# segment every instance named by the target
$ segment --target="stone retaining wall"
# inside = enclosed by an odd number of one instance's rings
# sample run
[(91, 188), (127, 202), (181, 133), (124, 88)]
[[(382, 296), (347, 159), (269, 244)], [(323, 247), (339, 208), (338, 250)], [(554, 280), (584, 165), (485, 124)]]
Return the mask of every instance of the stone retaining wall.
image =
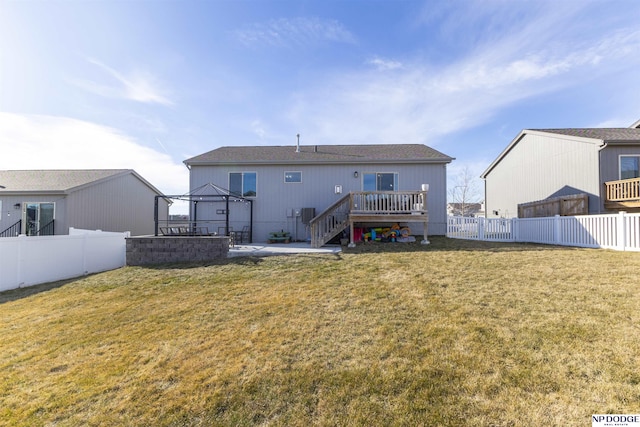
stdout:
[(126, 238), (126, 265), (144, 265), (170, 263), (191, 262), (207, 261), (227, 258), (229, 249), (229, 238), (224, 236), (200, 236), (194, 237), (155, 236), (133, 237)]

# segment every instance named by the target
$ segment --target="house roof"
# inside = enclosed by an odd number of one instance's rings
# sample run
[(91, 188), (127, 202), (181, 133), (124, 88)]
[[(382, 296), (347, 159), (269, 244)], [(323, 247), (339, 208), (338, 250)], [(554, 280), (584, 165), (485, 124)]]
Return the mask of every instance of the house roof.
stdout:
[(640, 128), (630, 128), (577, 128), (555, 129), (526, 129), (522, 130), (480, 176), (484, 179), (491, 171), (526, 134), (548, 134), (561, 135), (570, 139), (603, 146), (607, 144), (640, 144)]
[(640, 142), (640, 128), (569, 128), (567, 129), (531, 129), (534, 131), (558, 134), (583, 138), (596, 139), (605, 143), (620, 142)]
[(122, 175), (133, 174), (139, 179), (160, 195), (161, 193), (145, 180), (132, 170), (128, 169), (92, 169), (90, 170), (0, 170), (0, 194), (15, 193), (68, 193), (88, 185), (90, 185)]
[(241, 164), (274, 164), (285, 163), (296, 164), (307, 163), (312, 164), (335, 163), (368, 163), (372, 162), (395, 163), (449, 163), (454, 159), (423, 144), (390, 144), (386, 145), (334, 145), (300, 146), (299, 153), (294, 146), (232, 146), (219, 148), (183, 161), (188, 165)]

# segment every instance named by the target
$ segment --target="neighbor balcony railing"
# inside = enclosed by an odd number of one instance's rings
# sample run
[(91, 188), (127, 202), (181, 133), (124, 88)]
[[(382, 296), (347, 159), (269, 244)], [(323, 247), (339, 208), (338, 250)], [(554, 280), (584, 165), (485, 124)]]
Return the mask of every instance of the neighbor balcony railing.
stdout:
[(640, 200), (640, 178), (633, 178), (631, 179), (619, 180), (615, 181), (605, 182), (606, 196), (606, 201), (619, 202), (623, 202), (627, 201)]

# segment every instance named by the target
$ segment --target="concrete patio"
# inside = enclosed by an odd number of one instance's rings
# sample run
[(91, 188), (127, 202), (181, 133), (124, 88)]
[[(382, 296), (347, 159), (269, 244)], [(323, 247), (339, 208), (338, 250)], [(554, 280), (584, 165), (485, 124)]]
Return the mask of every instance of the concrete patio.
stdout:
[(338, 245), (327, 245), (320, 248), (312, 248), (309, 242), (292, 242), (294, 243), (282, 244), (269, 244), (263, 243), (241, 244), (237, 244), (229, 249), (228, 257), (247, 256), (258, 256), (281, 255), (307, 253), (337, 253), (341, 252), (341, 247)]

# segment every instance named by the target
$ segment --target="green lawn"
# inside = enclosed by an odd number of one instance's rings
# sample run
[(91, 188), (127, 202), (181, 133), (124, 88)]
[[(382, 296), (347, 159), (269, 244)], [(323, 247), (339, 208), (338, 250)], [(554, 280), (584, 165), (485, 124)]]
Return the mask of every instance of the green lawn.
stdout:
[(369, 244), (335, 255), (302, 255), (231, 259), (208, 265), (183, 265), (154, 268), (128, 267), (72, 281), (0, 293), (0, 425), (50, 426), (133, 425), (147, 426), (235, 425), (306, 426), (312, 425), (539, 426), (591, 425), (591, 413), (637, 413), (640, 409), (640, 254), (519, 244), (494, 244), (434, 238), (431, 244)]

